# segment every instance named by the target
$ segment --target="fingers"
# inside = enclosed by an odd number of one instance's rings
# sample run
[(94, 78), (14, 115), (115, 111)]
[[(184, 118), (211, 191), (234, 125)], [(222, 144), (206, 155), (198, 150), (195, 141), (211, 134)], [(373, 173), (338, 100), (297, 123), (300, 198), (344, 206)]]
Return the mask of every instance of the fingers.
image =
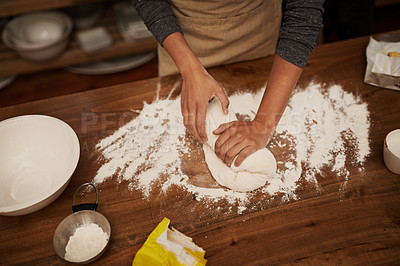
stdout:
[(228, 140), (217, 150), (216, 151), (217, 156), (229, 167), (231, 166), (233, 162), (236, 167), (237, 167), (250, 155), (256, 151), (256, 148), (248, 143), (244, 142), (238, 142), (234, 144), (233, 145), (233, 141), (229, 140)]
[(242, 152), (244, 150), (249, 148), (245, 143), (239, 142), (227, 151), (225, 155), (224, 161), (227, 166), (230, 167), (232, 163), (238, 154), (240, 155)]
[(233, 123), (223, 125), (223, 127), (228, 127), (224, 132), (217, 140), (215, 144), (215, 152), (218, 157), (226, 163), (229, 167), (233, 161), (233, 160), (238, 153), (246, 146), (245, 142), (241, 141), (241, 135), (236, 134), (237, 127), (232, 124)]
[(213, 134), (218, 135), (222, 133), (226, 130), (232, 126), (236, 123), (237, 123), (237, 121), (233, 121), (231, 122), (225, 123), (220, 125), (218, 128), (213, 131)]
[(220, 100), (222, 109), (225, 115), (229, 114), (228, 113), (229, 100), (225, 93), (223, 89), (222, 88), (219, 90), (217, 90), (215, 94), (219, 100)]
[(234, 161), (235, 166), (239, 166), (249, 155), (253, 153), (257, 150), (255, 142), (247, 137), (246, 136), (249, 132), (245, 129), (239, 126), (238, 121), (234, 121), (229, 123), (223, 124), (212, 133), (217, 134), (215, 133), (221, 134), (217, 140), (215, 144), (215, 153), (226, 165), (230, 167)]
[[(234, 126), (235, 122), (231, 122), (229, 123), (223, 124), (213, 132), (215, 134), (219, 134), (223, 132), (224, 133), (220, 135), (215, 143), (215, 148), (214, 146), (215, 151), (217, 151), (221, 149), (222, 145), (224, 145), (230, 138), (232, 136), (236, 133), (236, 129), (238, 129)], [(219, 158), (223, 159), (222, 157)], [(221, 132), (218, 131), (220, 130)], [(220, 133), (215, 133), (218, 132)]]
[(242, 149), (236, 158), (234, 164), (237, 167), (249, 156), (257, 150), (255, 148), (251, 146), (248, 146), (243, 149)]
[(196, 106), (194, 107), (191, 106), (188, 101), (182, 100), (184, 99), (182, 96), (181, 101), (181, 110), (183, 118), (183, 122), (185, 126), (188, 131), (195, 139), (201, 143), (203, 143), (203, 140), (199, 133), (198, 134), (196, 123), (197, 118), (196, 117)]
[(205, 128), (205, 122), (207, 107), (206, 105), (201, 105), (197, 107), (196, 114), (196, 129), (195, 129), (198, 135), (200, 136), (201, 140), (200, 142), (203, 143), (207, 141), (207, 136)]
[[(231, 138), (225, 142), (219, 149), (216, 149), (216, 153), (219, 158), (220, 158), (229, 168), (235, 159), (235, 166), (237, 166), (248, 156), (252, 153), (254, 149), (253, 149), (249, 143), (245, 142), (238, 142), (234, 140), (236, 139)], [(239, 162), (238, 160), (239, 157)]]
[(207, 106), (201, 105), (196, 105), (193, 107), (183, 102), (184, 103), (181, 103), (182, 108), (183, 122), (185, 126), (191, 135), (198, 141), (203, 144), (203, 143), (207, 141), (207, 136), (205, 128), (205, 120), (207, 108)]
[(182, 84), (181, 105), (181, 109), (183, 117), (183, 122), (188, 131), (195, 139), (201, 143), (207, 142), (207, 135), (205, 125), (206, 114), (208, 105), (208, 102), (212, 96), (217, 96), (221, 103), (224, 113), (227, 114), (228, 110), (229, 101), (222, 87), (209, 75), (195, 75), (189, 78)]
[(186, 113), (182, 116), (184, 116), (184, 124), (189, 133), (198, 141), (201, 143), (203, 143), (203, 139), (202, 138), (199, 134), (196, 127), (196, 120), (194, 114)]

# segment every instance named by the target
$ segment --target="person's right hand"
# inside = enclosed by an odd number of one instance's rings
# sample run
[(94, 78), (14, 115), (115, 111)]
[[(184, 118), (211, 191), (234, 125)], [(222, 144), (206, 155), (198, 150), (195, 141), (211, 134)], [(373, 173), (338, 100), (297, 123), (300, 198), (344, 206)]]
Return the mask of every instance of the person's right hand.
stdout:
[(206, 113), (209, 101), (211, 99), (215, 96), (220, 100), (224, 113), (227, 114), (228, 110), (229, 101), (221, 85), (202, 67), (202, 69), (183, 76), (183, 80), (181, 94), (181, 109), (183, 117), (183, 121), (185, 126), (191, 135), (202, 144), (207, 140), (207, 135), (205, 129), (205, 123)]
[(223, 110), (227, 115), (228, 109), (229, 101), (222, 87), (205, 69), (200, 61), (190, 48), (184, 39), (182, 33), (176, 32), (169, 35), (163, 42), (163, 46), (174, 61), (181, 75), (183, 80), (181, 92), (181, 110), (183, 117), (183, 121), (186, 128), (193, 137), (200, 142), (203, 143), (207, 140), (207, 135), (205, 129), (205, 118), (209, 100), (215, 96), (220, 100)]

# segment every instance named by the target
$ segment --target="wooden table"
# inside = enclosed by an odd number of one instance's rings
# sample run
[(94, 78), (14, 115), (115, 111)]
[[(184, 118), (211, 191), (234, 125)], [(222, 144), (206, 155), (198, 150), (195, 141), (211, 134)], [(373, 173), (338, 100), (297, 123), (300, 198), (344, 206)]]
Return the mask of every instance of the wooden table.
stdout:
[[(141, 194), (129, 191), (124, 183), (119, 185), (111, 179), (100, 185), (100, 205), (98, 210), (108, 218), (113, 229), (110, 246), (96, 264), (129, 265), (149, 234), (164, 217), (171, 219), (171, 225), (185, 234), (193, 238), (194, 242), (205, 249), (209, 265), (235, 265), (254, 264), (261, 265), (293, 263), (321, 265), (326, 264), (400, 264), (400, 176), (392, 173), (384, 166), (382, 155), (383, 139), (388, 132), (400, 127), (400, 92), (375, 87), (362, 83), (366, 65), (365, 52), (369, 36), (316, 47), (299, 83), (302, 87), (313, 80), (330, 84), (341, 84), (346, 91), (357, 93), (369, 106), (371, 123), (370, 136), (371, 154), (365, 163), (365, 172), (351, 175), (344, 193), (338, 194), (338, 180), (333, 173), (319, 183), (323, 190), (319, 193), (312, 187), (300, 188), (300, 199), (282, 203), (275, 201), (264, 204), (265, 208), (241, 213), (207, 210), (202, 203), (192, 199), (191, 195), (177, 191), (149, 201), (142, 199)], [(34, 213), (18, 217), (0, 217), (0, 264), (24, 264), (51, 265), (64, 263), (53, 251), (52, 238), (57, 225), (71, 213), (71, 202), (74, 191), (80, 184), (92, 180), (99, 166), (94, 146), (98, 141), (116, 130), (121, 124), (121, 117), (132, 109), (141, 109), (144, 101), (151, 102), (155, 97), (157, 86), (161, 84), (161, 95), (167, 96), (178, 76), (147, 80), (34, 102), (0, 109), (0, 120), (19, 115), (41, 113), (65, 120), (76, 132), (81, 142), (81, 157), (77, 168), (68, 187), (58, 199), (48, 206)], [(263, 59), (218, 67), (211, 70), (212, 75), (227, 88), (228, 93), (238, 88), (254, 89), (263, 86), (269, 74), (272, 58), (268, 57)], [(86, 112), (105, 116), (106, 123), (97, 123), (89, 127), (83, 126), (82, 117)], [(400, 41), (400, 31), (375, 36), (381, 40)], [(203, 163), (202, 170), (207, 169)]]

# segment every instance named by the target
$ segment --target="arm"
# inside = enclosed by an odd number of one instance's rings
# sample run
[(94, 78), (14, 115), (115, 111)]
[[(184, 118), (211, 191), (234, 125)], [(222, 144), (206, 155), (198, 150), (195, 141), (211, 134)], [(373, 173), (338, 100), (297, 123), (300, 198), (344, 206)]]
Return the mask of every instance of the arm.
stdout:
[(315, 41), (319, 32), (322, 27), (322, 22), (323, 4), (325, 0), (287, 0), (287, 2), (284, 14), (283, 21), (280, 31), (279, 41), (277, 46), (276, 53), (284, 59), (297, 66), (304, 68), (315, 45)]
[(199, 60), (192, 51), (184, 39), (181, 33), (173, 33), (164, 40), (163, 45), (177, 66), (183, 80), (181, 92), (181, 107), (184, 123), (187, 129), (199, 142), (204, 143), (207, 139), (207, 135), (205, 131), (205, 120), (208, 103), (212, 97), (217, 96), (222, 105), (223, 110), (227, 115), (227, 109), (229, 101), (222, 87), (205, 69)]
[(182, 31), (168, 1), (164, 0), (144, 1), (146, 0), (132, 0), (133, 3), (138, 13), (142, 18), (148, 28), (153, 34), (160, 44), (164, 47), (175, 63), (181, 74), (183, 80), (181, 94), (181, 108), (184, 124), (189, 132), (201, 143), (205, 142), (208, 139), (205, 131), (205, 119), (208, 102), (212, 97), (217, 96), (222, 104), (223, 111), (226, 113), (229, 102), (222, 88), (205, 69), (183, 38)]
[(266, 146), (270, 140), (281, 117), (286, 107), (293, 90), (307, 62), (312, 50), (315, 45), (315, 40), (322, 25), (323, 0), (288, 0), (284, 16), (284, 20), (280, 32), (280, 37), (266, 90), (264, 94), (258, 111), (253, 121), (247, 122), (243, 122), (237, 121), (221, 125), (213, 134), (221, 134), (215, 145), (215, 152), (229, 167), (235, 159), (235, 166), (240, 165), (246, 157), (258, 150)]
[(229, 167), (237, 155), (234, 165), (239, 166), (246, 157), (258, 150), (265, 147), (271, 139), (277, 125), (286, 107), (292, 92), (302, 72), (301, 68), (287, 61), (278, 55), (275, 55), (270, 77), (269, 81), (257, 113), (253, 121), (236, 121), (228, 123), (222, 125), (212, 133), (221, 135), (215, 143), (215, 152)]
[(182, 31), (174, 14), (168, 0), (132, 0), (132, 3), (136, 10), (138, 14), (143, 20), (149, 30), (154, 36), (161, 46), (166, 37), (173, 33)]

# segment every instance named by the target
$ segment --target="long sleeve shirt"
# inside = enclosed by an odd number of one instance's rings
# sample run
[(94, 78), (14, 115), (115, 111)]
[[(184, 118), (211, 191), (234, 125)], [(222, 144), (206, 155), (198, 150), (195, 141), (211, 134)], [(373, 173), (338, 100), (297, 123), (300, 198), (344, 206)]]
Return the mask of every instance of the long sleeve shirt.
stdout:
[[(304, 68), (315, 45), (316, 38), (322, 26), (322, 17), (324, 0), (287, 0), (283, 15), (283, 21), (280, 30), (279, 39), (276, 50), (276, 54), (280, 55), (284, 59), (297, 66)], [(177, 32), (183, 32), (172, 10), (169, 0), (131, 0), (139, 15), (160, 44), (171, 34)]]

